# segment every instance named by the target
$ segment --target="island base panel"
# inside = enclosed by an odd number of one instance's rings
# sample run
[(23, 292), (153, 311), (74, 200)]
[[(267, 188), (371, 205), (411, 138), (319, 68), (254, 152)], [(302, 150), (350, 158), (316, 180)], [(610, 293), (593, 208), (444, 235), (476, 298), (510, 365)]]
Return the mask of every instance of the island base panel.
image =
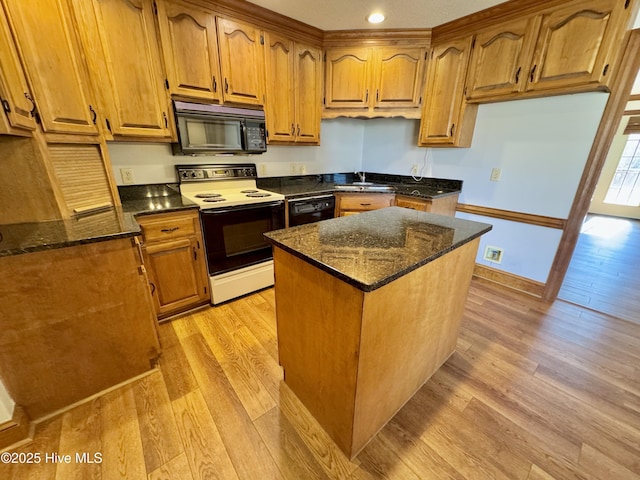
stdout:
[(476, 239), (374, 291), (364, 292), (296, 257), (279, 248), (274, 247), (275, 281), (279, 357), (285, 373), (285, 382), (348, 457), (353, 458), (433, 374), (454, 351), (479, 241)]

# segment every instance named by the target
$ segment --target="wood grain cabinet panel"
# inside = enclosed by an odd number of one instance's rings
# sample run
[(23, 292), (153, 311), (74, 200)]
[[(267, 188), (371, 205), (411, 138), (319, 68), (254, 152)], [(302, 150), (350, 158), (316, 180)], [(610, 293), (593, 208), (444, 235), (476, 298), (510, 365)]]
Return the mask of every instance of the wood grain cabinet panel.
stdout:
[(455, 194), (442, 197), (438, 197), (430, 199), (425, 199), (401, 195), (397, 195), (395, 201), (396, 206), (415, 210), (446, 215), (455, 216), (456, 207), (459, 195)]
[[(33, 98), (28, 102), (20, 101), (20, 108), (29, 111), (36, 107), (44, 133), (67, 134), (98, 135), (98, 129), (95, 123), (96, 117), (96, 106), (88, 87), (88, 76), (86, 66), (83, 60), (71, 10), (66, 0), (55, 0), (44, 2), (36, 0), (3, 0), (3, 4), (13, 30), (13, 34), (20, 52)], [(30, 92), (25, 90), (22, 95)]]
[(261, 29), (253, 25), (225, 18), (217, 17), (217, 25), (221, 72), (223, 79), (222, 91), (224, 102), (232, 102), (244, 104), (263, 105), (264, 101), (264, 37)]
[(357, 108), (364, 109), (368, 107), (369, 101), (369, 85), (371, 48), (334, 48), (326, 51), (325, 70), (326, 74), (325, 81), (325, 108), (346, 108), (350, 109)]
[(532, 65), (529, 75), (528, 90), (541, 90), (556, 89), (584, 84), (607, 84), (615, 52), (620, 49), (618, 43), (622, 38), (630, 13), (629, 0), (592, 0), (588, 1), (575, 2), (570, 6), (543, 15), (539, 38)]
[(345, 216), (365, 212), (390, 206), (394, 204), (395, 195), (378, 193), (371, 194), (351, 193), (335, 193), (336, 200), (335, 205), (336, 216)]
[(531, 61), (540, 24), (540, 17), (533, 17), (487, 29), (477, 34), (470, 62), (467, 84), (467, 100), (476, 100), (521, 92), (525, 90)]
[(221, 91), (220, 72), (215, 18), (215, 14), (211, 11), (177, 1), (157, 1), (157, 8), (159, 29), (170, 94), (219, 102), (222, 98)]
[(322, 54), (319, 48), (296, 42), (284, 36), (270, 32), (265, 32), (266, 49), (265, 54), (267, 99), (266, 104), (267, 127), (270, 142), (288, 142), (318, 144), (320, 140), (320, 125), (321, 109), (320, 102), (322, 75)]
[(424, 106), (420, 130), (419, 145), (426, 146), (470, 146), (477, 109), (476, 106), (468, 105), (464, 100), (464, 90), (473, 37), (468, 37), (461, 39), (434, 46), (431, 53), (431, 60), (427, 70), (426, 99)]
[(35, 120), (31, 113), (34, 104), (28, 99), (31, 95), (12, 36), (3, 7), (0, 3), (0, 49), (3, 53), (0, 57), (0, 102), (5, 116), (0, 116), (0, 134), (30, 135), (30, 131), (35, 130), (36, 126)]
[(210, 297), (204, 247), (200, 225), (198, 210), (183, 211), (140, 216), (138, 220), (142, 228), (144, 241), (142, 251), (149, 278), (151, 291), (157, 316), (161, 319), (209, 302)]
[(138, 137), (169, 138), (171, 134), (168, 113), (168, 99), (166, 95), (157, 38), (155, 30), (154, 7), (151, 0), (95, 0), (91, 2), (72, 0), (82, 21), (83, 41), (94, 75), (96, 91), (100, 91), (106, 111), (106, 127), (116, 137)]
[(373, 108), (417, 108), (420, 104), (422, 90), (426, 49), (421, 47), (409, 48), (383, 47), (375, 50), (377, 55), (375, 81), (376, 88), (373, 100)]
[(324, 116), (340, 115), (372, 117), (398, 113), (399, 109), (410, 118), (413, 109), (418, 117), (424, 78), (425, 48), (412, 46), (381, 46), (376, 48), (362, 47), (335, 47), (326, 51)]

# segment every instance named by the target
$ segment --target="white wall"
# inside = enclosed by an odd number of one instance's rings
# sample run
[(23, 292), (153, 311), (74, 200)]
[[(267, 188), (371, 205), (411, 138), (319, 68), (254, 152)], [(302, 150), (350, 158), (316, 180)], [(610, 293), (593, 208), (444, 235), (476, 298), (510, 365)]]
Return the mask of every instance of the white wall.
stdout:
[(128, 143), (110, 142), (108, 147), (117, 185), (122, 185), (119, 168), (132, 168), (136, 184), (176, 182), (175, 164), (212, 163), (257, 163), (261, 177), (290, 175), (290, 163), (304, 164), (306, 173), (311, 174), (345, 172), (359, 170), (362, 164), (362, 148), (365, 126), (365, 122), (361, 120), (343, 119), (321, 121), (321, 146), (268, 146), (267, 153), (250, 156), (173, 156), (169, 144)]
[(15, 403), (10, 397), (1, 381), (0, 384), (0, 424), (4, 422), (8, 421), (12, 419), (13, 411)]
[[(390, 119), (371, 120), (366, 126), (363, 150), (363, 169), (367, 171), (409, 175), (413, 165), (419, 165), (425, 176), (464, 180), (460, 203), (567, 219), (608, 95), (603, 93), (588, 93), (481, 105), (479, 109), (472, 147), (463, 149), (427, 149), (416, 147), (418, 121)], [(505, 271), (541, 282), (545, 282), (562, 233), (558, 230), (481, 217), (473, 217), (478, 220), (493, 224), (495, 229), (484, 237), (477, 261), (488, 265), (482, 258), (485, 244), (504, 248), (503, 264), (491, 266)], [(501, 168), (502, 174), (500, 182), (490, 182), (491, 168)]]

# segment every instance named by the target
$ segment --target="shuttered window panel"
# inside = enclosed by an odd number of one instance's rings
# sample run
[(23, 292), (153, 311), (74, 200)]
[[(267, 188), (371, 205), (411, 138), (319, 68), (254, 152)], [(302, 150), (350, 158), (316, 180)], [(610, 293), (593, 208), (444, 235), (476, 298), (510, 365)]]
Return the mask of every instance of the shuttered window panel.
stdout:
[(57, 144), (48, 146), (55, 173), (67, 207), (71, 213), (88, 211), (101, 206), (113, 206), (113, 200), (109, 186), (109, 182), (99, 147), (95, 145), (87, 145)]
[(640, 116), (631, 116), (627, 125), (624, 131), (624, 134), (639, 134), (640, 132)]

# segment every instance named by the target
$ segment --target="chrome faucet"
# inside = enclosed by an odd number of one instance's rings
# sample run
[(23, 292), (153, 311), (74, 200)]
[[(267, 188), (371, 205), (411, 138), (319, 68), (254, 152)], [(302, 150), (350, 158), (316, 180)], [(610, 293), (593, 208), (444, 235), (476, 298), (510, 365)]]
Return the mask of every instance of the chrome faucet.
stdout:
[(365, 172), (362, 172), (357, 171), (353, 172), (356, 173), (360, 179), (361, 184), (362, 183), (365, 183)]

